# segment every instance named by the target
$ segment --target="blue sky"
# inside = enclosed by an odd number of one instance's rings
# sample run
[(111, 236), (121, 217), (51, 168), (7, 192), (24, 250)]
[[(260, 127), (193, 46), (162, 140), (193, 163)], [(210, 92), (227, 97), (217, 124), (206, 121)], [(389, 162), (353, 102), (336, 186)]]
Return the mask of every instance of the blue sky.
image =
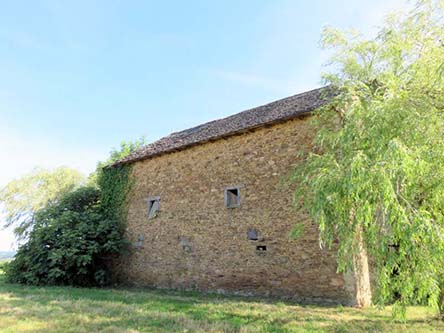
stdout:
[[(355, 28), (371, 35), (387, 11), (400, 10), (404, 2), (399, 0), (292, 1), (288, 0), (196, 1), (89, 0), (63, 1), (0, 1), (0, 147), (0, 186), (38, 166), (50, 168), (65, 164), (87, 173), (93, 170), (97, 161), (106, 157), (109, 150), (123, 140), (133, 140), (144, 135), (151, 141), (176, 131), (319, 86), (321, 72), (328, 55), (318, 47), (322, 27), (329, 25), (342, 28)], [(0, 234), (0, 251), (11, 247), (12, 240), (11, 231), (3, 230)]]

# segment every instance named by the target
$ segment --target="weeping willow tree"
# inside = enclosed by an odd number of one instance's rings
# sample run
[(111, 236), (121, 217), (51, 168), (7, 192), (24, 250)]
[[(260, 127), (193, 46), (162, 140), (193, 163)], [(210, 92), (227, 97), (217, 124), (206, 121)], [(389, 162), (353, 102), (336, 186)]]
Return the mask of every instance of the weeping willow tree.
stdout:
[(425, 303), (439, 310), (441, 317), (444, 311), (444, 44), (443, 5), (441, 1), (419, 1), (408, 13), (389, 15), (375, 38), (367, 38), (355, 32), (343, 32), (330, 28), (324, 30), (322, 42), (324, 47), (333, 49), (330, 71), (325, 77), (325, 81), (337, 89), (338, 94), (330, 105), (318, 111), (313, 119), (317, 134), (314, 143), (314, 149), (306, 158), (305, 163), (295, 170), (294, 178), (300, 185), (295, 197), (303, 202), (319, 226), (321, 245), (332, 246), (337, 240), (338, 270), (345, 271), (353, 268), (353, 257), (362, 245), (369, 255), (374, 278), (373, 301), (377, 304), (394, 304), (395, 315), (405, 316), (405, 307), (409, 304)]
[(18, 240), (25, 240), (34, 226), (36, 213), (47, 205), (56, 203), (63, 196), (84, 184), (85, 178), (81, 173), (76, 170), (66, 167), (59, 167), (53, 170), (49, 170), (37, 168), (18, 179), (13, 180), (0, 189), (0, 207), (2, 210), (0, 213), (4, 213), (4, 222), (0, 220), (0, 231), (2, 227), (13, 227), (15, 235)]

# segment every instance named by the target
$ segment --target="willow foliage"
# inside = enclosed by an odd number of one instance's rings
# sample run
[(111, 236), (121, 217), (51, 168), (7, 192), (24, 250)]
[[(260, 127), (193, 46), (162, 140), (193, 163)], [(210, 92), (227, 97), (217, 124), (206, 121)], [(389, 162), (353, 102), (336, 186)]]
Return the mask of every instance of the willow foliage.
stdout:
[(306, 163), (295, 170), (294, 177), (300, 184), (296, 198), (302, 200), (319, 226), (321, 245), (330, 246), (338, 239), (338, 267), (341, 272), (351, 268), (353, 255), (357, 248), (357, 234), (361, 232), (371, 261), (375, 279), (374, 301), (378, 304), (394, 303), (398, 314), (403, 315), (407, 304), (425, 302), (443, 312), (444, 272), (444, 34), (443, 5), (441, 1), (419, 1), (411, 11), (405, 14), (391, 14), (375, 38), (370, 39), (353, 32), (346, 33), (330, 28), (324, 30), (322, 42), (325, 48), (332, 48), (331, 72), (325, 75), (325, 81), (335, 87), (339, 93), (330, 105), (319, 111), (313, 122), (317, 132), (314, 151), (306, 157)]
[(70, 192), (84, 184), (85, 180), (84, 176), (76, 170), (65, 167), (60, 167), (53, 170), (49, 170), (38, 168), (18, 179), (10, 181), (7, 185), (0, 189), (0, 203), (3, 207), (3, 211), (5, 218), (4, 227), (14, 227), (14, 232), (17, 238), (22, 240), (26, 238), (33, 227), (35, 223), (35, 214), (49, 204), (54, 204), (64, 195)]

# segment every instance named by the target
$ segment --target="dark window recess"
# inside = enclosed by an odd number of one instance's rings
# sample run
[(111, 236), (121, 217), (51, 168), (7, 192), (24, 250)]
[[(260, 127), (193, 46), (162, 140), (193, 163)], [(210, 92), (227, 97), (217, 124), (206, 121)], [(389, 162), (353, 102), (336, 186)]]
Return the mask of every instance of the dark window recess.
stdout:
[(192, 249), (190, 245), (184, 245), (182, 248), (184, 252), (192, 252)]
[(247, 236), (248, 240), (250, 240), (257, 241), (259, 237), (258, 238), (258, 234), (257, 230), (253, 229), (249, 229), (247, 232)]
[(159, 210), (160, 202), (160, 198), (149, 198), (147, 202), (148, 202), (148, 219), (151, 219), (156, 217)]
[(230, 188), (225, 190), (225, 206), (228, 208), (232, 208), (239, 207), (240, 205), (240, 192), (239, 188)]
[(267, 246), (263, 245), (260, 245), (256, 246), (256, 251), (260, 252), (264, 252), (267, 251)]

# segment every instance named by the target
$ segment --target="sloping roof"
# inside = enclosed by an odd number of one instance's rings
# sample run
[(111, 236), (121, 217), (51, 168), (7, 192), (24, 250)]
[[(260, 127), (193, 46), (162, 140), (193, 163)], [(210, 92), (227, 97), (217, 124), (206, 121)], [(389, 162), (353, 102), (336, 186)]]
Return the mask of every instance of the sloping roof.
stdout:
[(311, 112), (330, 101), (333, 92), (331, 88), (327, 87), (323, 87), (272, 102), (268, 104), (250, 109), (222, 119), (211, 121), (195, 127), (178, 132), (173, 133), (152, 143), (142, 147), (125, 158), (116, 162), (112, 166), (130, 163), (167, 153), (187, 148), (191, 146), (237, 134), (251, 129), (284, 121), (302, 116)]

